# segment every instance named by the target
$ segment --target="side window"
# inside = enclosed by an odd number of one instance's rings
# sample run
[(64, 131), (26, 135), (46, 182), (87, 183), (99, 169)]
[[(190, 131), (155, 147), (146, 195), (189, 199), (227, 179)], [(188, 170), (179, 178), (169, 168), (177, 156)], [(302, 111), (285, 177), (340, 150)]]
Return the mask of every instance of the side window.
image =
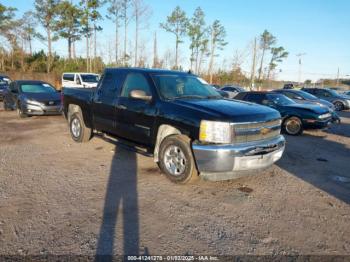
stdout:
[(64, 74), (63, 76), (63, 80), (70, 81), (74, 81), (74, 74)]
[(245, 100), (256, 103), (261, 104), (263, 99), (264, 99), (264, 95), (260, 94), (256, 94), (252, 93), (253, 94), (247, 94), (245, 98)]
[(96, 92), (100, 100), (101, 100), (106, 103), (112, 103), (116, 97), (118, 88), (117, 87), (117, 83), (114, 76), (112, 72), (106, 72), (102, 77), (100, 82), (99, 83), (98, 88), (97, 86), (98, 91)]
[(132, 90), (141, 90), (145, 92), (147, 96), (152, 96), (151, 89), (147, 80), (142, 73), (131, 73), (129, 74), (128, 74), (126, 79), (121, 93), (121, 97), (129, 97)]

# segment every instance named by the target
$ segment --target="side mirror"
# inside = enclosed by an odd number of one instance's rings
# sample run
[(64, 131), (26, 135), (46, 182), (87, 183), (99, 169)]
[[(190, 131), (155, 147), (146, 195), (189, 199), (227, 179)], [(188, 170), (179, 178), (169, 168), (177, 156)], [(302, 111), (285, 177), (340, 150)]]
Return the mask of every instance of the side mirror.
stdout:
[(136, 99), (147, 101), (150, 101), (152, 98), (152, 96), (148, 96), (145, 91), (141, 90), (132, 90), (130, 93), (130, 97)]

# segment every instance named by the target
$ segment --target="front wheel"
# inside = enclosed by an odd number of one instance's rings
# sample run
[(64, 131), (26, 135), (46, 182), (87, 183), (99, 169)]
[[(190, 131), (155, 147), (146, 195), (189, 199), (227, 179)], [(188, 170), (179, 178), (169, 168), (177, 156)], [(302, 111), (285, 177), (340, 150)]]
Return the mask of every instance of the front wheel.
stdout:
[(168, 179), (175, 183), (184, 184), (196, 181), (198, 178), (198, 174), (195, 163), (192, 153), (190, 144), (190, 140), (187, 136), (181, 135), (174, 135), (168, 137), (164, 139), (160, 146), (159, 155), (159, 166), (162, 171)]
[(83, 143), (81, 142), (86, 142), (90, 140), (92, 135), (92, 131), (91, 128), (86, 127), (82, 116), (80, 113), (75, 113), (71, 116), (70, 121), (70, 131), (72, 139), (76, 142)]
[(297, 117), (290, 117), (286, 119), (283, 124), (283, 130), (289, 135), (298, 136), (296, 135), (301, 135), (303, 132), (303, 128), (301, 120)]
[(339, 102), (335, 102), (334, 104), (336, 112), (337, 111), (341, 111), (345, 108), (344, 107), (343, 103)]
[(28, 117), (28, 115), (24, 113), (19, 104), (17, 107), (17, 114), (20, 118), (24, 118)]

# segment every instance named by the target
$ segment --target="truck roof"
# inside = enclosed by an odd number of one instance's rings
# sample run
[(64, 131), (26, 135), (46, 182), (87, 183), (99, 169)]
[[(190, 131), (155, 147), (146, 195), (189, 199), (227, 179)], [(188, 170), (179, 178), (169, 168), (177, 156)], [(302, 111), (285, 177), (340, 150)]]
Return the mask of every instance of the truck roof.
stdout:
[(105, 72), (126, 71), (133, 72), (139, 72), (155, 74), (182, 74), (187, 75), (190, 73), (181, 71), (173, 70), (158, 69), (140, 68), (133, 68), (121, 67), (119, 68), (107, 68), (106, 67)]

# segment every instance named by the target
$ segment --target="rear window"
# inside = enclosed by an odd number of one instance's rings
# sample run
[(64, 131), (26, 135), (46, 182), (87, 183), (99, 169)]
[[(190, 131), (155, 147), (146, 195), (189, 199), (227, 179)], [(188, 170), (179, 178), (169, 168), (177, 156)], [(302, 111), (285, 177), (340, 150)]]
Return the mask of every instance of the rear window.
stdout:
[(74, 81), (74, 74), (64, 74), (63, 76), (63, 80), (70, 81)]

